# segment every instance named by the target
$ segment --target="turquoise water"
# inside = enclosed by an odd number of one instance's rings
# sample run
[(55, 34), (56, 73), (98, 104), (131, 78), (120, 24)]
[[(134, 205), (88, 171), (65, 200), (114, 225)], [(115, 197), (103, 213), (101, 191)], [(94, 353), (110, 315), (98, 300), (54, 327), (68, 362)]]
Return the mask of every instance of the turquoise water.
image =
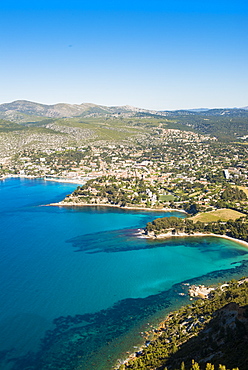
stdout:
[[(62, 369), (62, 363), (65, 369), (107, 369), (121, 351), (127, 348), (130, 343), (138, 340), (138, 331), (143, 320), (170, 309), (172, 304), (179, 305), (188, 299), (177, 295), (183, 288), (180, 283), (187, 280), (194, 279), (201, 281), (224, 279), (231, 275), (242, 276), (246, 271), (247, 249), (234, 242), (216, 237), (172, 239), (168, 241), (150, 241), (136, 237), (137, 230), (156, 217), (176, 215), (169, 213), (131, 211), (108, 208), (68, 208), (44, 206), (51, 202), (56, 202), (75, 189), (75, 185), (23, 179), (8, 179), (0, 183), (0, 235), (1, 245), (0, 266), (1, 298), (0, 313), (0, 353), (2, 360), (1, 369), (26, 369), (32, 365), (32, 369)], [(102, 352), (109, 353), (109, 362), (97, 360)], [(16, 361), (7, 362), (14, 357), (18, 357)], [(34, 353), (25, 356), (29, 350)], [(176, 213), (181, 217), (185, 215)]]

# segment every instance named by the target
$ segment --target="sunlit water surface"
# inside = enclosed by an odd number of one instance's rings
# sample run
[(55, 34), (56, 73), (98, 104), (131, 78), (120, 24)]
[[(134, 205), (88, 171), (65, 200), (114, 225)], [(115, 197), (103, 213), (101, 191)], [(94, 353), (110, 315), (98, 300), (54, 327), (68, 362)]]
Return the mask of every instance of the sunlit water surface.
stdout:
[[(121, 210), (114, 208), (68, 208), (45, 206), (51, 202), (56, 202), (75, 189), (76, 185), (23, 179), (8, 179), (0, 183), (0, 233), (1, 237), (0, 272), (1, 289), (0, 294), (0, 353), (2, 361), (2, 369), (27, 369), (30, 364), (38, 367), (42, 363), (42, 369), (60, 369), (63, 365), (67, 369), (107, 369), (134, 344), (142, 340), (138, 331), (145, 327), (148, 320), (157, 321), (172, 308), (188, 302), (188, 298), (177, 293), (186, 292), (182, 282), (212, 282), (245, 275), (247, 270), (246, 265), (240, 262), (247, 260), (247, 249), (239, 244), (225, 239), (214, 237), (200, 237), (176, 238), (165, 241), (151, 241), (137, 236), (137, 231), (154, 218), (176, 215), (183, 218), (183, 213), (165, 213)], [(19, 360), (8, 362), (8, 359), (16, 356)], [(23, 356), (29, 351), (33, 351), (33, 355)], [(43, 338), (41, 348), (39, 342)], [(46, 330), (52, 330), (45, 335)]]

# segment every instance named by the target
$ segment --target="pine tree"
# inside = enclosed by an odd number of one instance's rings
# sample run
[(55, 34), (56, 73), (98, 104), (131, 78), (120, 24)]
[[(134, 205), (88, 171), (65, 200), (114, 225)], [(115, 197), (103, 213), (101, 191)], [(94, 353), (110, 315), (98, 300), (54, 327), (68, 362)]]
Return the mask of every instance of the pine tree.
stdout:
[(212, 363), (207, 363), (206, 368), (206, 370), (214, 370), (214, 365), (210, 364)]
[(184, 362), (182, 362), (181, 367), (181, 369), (179, 370), (186, 370)]
[(200, 370), (199, 364), (197, 363), (193, 360), (192, 361), (192, 366), (190, 370)]

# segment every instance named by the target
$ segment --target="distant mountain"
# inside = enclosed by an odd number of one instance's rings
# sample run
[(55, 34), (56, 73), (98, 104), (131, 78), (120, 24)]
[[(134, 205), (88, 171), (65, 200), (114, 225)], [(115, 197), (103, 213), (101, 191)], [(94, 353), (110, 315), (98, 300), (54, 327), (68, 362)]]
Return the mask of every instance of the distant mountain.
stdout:
[(220, 116), (241, 117), (245, 116), (248, 117), (248, 112), (246, 109), (240, 108), (227, 108), (223, 109), (211, 109), (207, 111), (203, 112), (200, 112), (201, 115), (205, 115)]
[(171, 117), (185, 116), (189, 115), (194, 116), (219, 116), (240, 117), (248, 117), (248, 109), (238, 108), (223, 108), (225, 109), (219, 108), (221, 109), (198, 109), (183, 110), (167, 111), (163, 111), (164, 114)]
[[(211, 109), (203, 108), (187, 110), (163, 111), (150, 110), (129, 106), (106, 106), (89, 103), (75, 104), (69, 104), (61, 103), (52, 105), (48, 105), (22, 100), (18, 100), (10, 103), (0, 104), (0, 119), (9, 121), (16, 124), (22, 125), (47, 127), (52, 124), (57, 120), (63, 120), (63, 125), (68, 125), (68, 119), (71, 118), (80, 125), (87, 121), (88, 125), (94, 118), (98, 123), (100, 119), (120, 119), (125, 126), (130, 124), (140, 126), (152, 127), (158, 123), (163, 124), (168, 128), (183, 130), (192, 130), (201, 134), (213, 136), (223, 141), (242, 141), (247, 140), (248, 124), (248, 108), (231, 108)], [(69, 126), (73, 123), (71, 120)]]
[(69, 117), (84, 116), (88, 117), (92, 116), (121, 115), (134, 115), (137, 113), (148, 113), (159, 114), (155, 111), (151, 111), (134, 107), (128, 106), (114, 106), (110, 107), (104, 106), (88, 103), (83, 103), (79, 105), (75, 104), (68, 104), (62, 103), (51, 105), (47, 105), (28, 101), (24, 100), (18, 100), (13, 102), (0, 105), (0, 118), (12, 120), (25, 119), (24, 115), (35, 117), (62, 118)]
[(210, 109), (208, 108), (197, 108), (195, 109), (188, 109), (188, 111), (197, 112), (195, 113), (207, 111)]
[(61, 103), (53, 105), (46, 105), (38, 103), (28, 101), (24, 100), (18, 100), (10, 103), (0, 104), (0, 112), (10, 115), (11, 113), (18, 112), (23, 114), (44, 117), (50, 117), (57, 118), (66, 117), (77, 116), (81, 114), (87, 110), (92, 108), (97, 107), (97, 105), (91, 104), (87, 104), (87, 103), (79, 105), (65, 104)]
[(18, 100), (10, 103), (0, 104), (0, 118), (18, 122), (27, 122), (40, 120), (39, 117), (48, 118), (85, 117), (124, 116), (122, 117), (140, 116), (144, 115), (176, 117), (183, 116), (225, 116), (248, 117), (248, 107), (240, 108), (210, 109), (204, 108), (184, 110), (166, 111), (149, 110), (130, 106), (103, 106), (90, 103), (72, 104), (60, 103), (52, 105), (47, 105), (24, 100)]

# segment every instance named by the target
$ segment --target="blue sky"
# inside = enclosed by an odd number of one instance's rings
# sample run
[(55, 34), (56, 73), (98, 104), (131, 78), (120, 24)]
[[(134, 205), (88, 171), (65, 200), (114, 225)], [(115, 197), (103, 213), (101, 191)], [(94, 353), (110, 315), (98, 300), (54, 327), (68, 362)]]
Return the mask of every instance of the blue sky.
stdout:
[(0, 103), (23, 99), (49, 104), (62, 102), (79, 104), (85, 102), (107, 105), (131, 105), (144, 108), (164, 110), (203, 107), (240, 107), (248, 105), (248, 1), (210, 1), (206, 2), (181, 0), (167, 1), (156, 0), (152, 1), (54, 1), (2, 0), (0, 4), (1, 21), (0, 26)]

